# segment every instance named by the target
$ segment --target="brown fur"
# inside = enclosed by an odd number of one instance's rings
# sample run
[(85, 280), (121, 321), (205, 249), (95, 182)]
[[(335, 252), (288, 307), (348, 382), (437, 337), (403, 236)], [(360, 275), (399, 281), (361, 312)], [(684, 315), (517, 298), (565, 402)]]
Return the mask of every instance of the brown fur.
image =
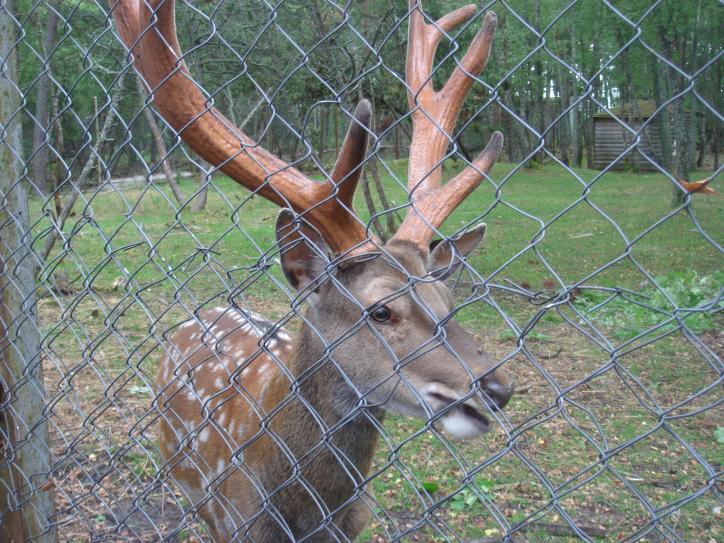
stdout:
[[(328, 280), (319, 287), (314, 307), (306, 314), (304, 326), (292, 344), (284, 333), (256, 332), (233, 309), (203, 312), (173, 335), (158, 372), (158, 408), (161, 414), (161, 450), (173, 477), (206, 522), (215, 541), (287, 542), (306, 537), (315, 542), (354, 540), (365, 525), (372, 510), (364, 488), (377, 441), (376, 422), (380, 422), (386, 409), (427, 418), (408, 382), (416, 389), (435, 381), (462, 393), (470, 389), (471, 376), (453, 354), (433, 340), (437, 321), (448, 316), (452, 304), (450, 294), (442, 282), (416, 283), (413, 293), (407, 286), (407, 277), (426, 275), (426, 264), (413, 246), (393, 243), (386, 248), (393, 259), (381, 257), (340, 270), (335, 279), (357, 298), (359, 305), (341, 294), (334, 281)], [(509, 386), (508, 380), (500, 371), (490, 372), (490, 362), (467, 333), (452, 322), (445, 325), (449, 343), (477, 378), (486, 374)], [(382, 300), (393, 310), (395, 322), (376, 324), (362, 318), (362, 310)], [(415, 358), (405, 359), (423, 343), (432, 341), (430, 348)], [(325, 361), (325, 345), (319, 334), (329, 343), (339, 340)], [(387, 352), (384, 342), (402, 362), (398, 368)], [(367, 407), (360, 408), (360, 397), (367, 401)], [(348, 331), (356, 326), (358, 331), (348, 337)]]

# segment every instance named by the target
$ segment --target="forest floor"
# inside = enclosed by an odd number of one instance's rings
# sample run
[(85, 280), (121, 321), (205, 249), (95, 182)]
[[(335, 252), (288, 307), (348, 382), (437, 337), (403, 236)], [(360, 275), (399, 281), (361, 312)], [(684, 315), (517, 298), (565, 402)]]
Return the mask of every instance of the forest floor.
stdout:
[[(458, 444), (413, 419), (389, 415), (374, 464), (375, 516), (361, 541), (494, 541), (515, 527), (521, 541), (575, 541), (570, 522), (597, 541), (621, 541), (637, 533), (645, 541), (722, 541), (724, 533), (716, 478), (722, 469), (721, 356), (724, 350), (721, 316), (722, 258), (716, 244), (724, 242), (724, 198), (696, 194), (688, 210), (671, 209), (672, 182), (662, 175), (575, 170), (575, 176), (554, 164), (530, 170), (500, 163), (491, 173), (499, 188), (485, 182), (444, 225), (446, 234), (481, 220), (488, 224), (488, 238), (468, 262), (475, 273), (462, 275), (454, 292), (465, 306), (456, 317), (515, 378), (517, 391), (501, 418), (501, 426), (483, 438)], [(63, 540), (152, 541), (174, 530), (181, 541), (199, 539), (201, 533), (183, 509), (186, 505), (172, 486), (156, 484), (158, 460), (150, 385), (163, 332), (188, 317), (196, 307), (226, 304), (229, 298), (274, 320), (287, 314), (290, 299), (272, 252), (276, 207), (247, 193), (225, 177), (214, 180), (205, 212), (174, 211), (167, 186), (84, 194), (66, 228), (68, 243), (58, 243), (49, 260), (46, 295), (38, 302), (45, 335), (45, 381), (52, 401), (49, 411), (55, 455), (64, 458), (55, 478)], [(389, 198), (396, 204), (404, 203), (405, 161), (388, 161), (380, 171)], [(196, 181), (184, 179), (179, 184), (188, 197), (197, 189)], [(568, 302), (546, 307), (567, 290)], [(42, 217), (41, 203), (33, 202), (32, 217)], [(361, 193), (355, 207), (366, 218)], [(41, 218), (34, 227), (40, 232), (48, 225)]]

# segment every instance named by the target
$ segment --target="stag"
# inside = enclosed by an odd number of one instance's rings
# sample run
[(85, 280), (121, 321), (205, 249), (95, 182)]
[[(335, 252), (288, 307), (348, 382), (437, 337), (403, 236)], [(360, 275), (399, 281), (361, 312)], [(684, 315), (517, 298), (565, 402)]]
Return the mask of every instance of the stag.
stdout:
[(386, 411), (423, 418), (459, 439), (472, 438), (490, 430), (492, 413), (505, 406), (512, 394), (512, 383), (469, 333), (453, 320), (451, 293), (443, 282), (485, 236), (484, 223), (453, 239), (433, 241), (437, 228), (487, 174), (502, 148), (502, 137), (498, 132), (471, 165), (443, 184), (441, 168), (464, 97), (487, 62), (496, 23), (495, 14), (488, 12), (468, 51), (441, 90), (434, 90), (431, 79), (435, 51), (442, 38), (477, 13), (473, 4), (456, 10), (429, 24), (417, 0), (411, 0), (406, 75), (413, 127), (408, 176), (410, 203), (405, 219), (392, 239), (383, 246), (371, 236), (353, 211), (352, 200), (366, 154), (370, 106), (365, 100), (359, 103), (333, 170), (327, 182), (316, 182), (260, 147), (212, 106), (188, 73), (177, 41), (173, 0), (111, 0), (118, 29), (153, 99), (154, 107), (191, 149), (245, 187), (283, 207), (275, 226), (283, 274), (307, 305), (297, 337), (274, 324), (232, 306), (200, 311), (170, 333), (157, 373), (155, 405), (160, 420), (160, 450), (170, 474), (216, 542), (351, 541), (360, 533), (374, 510), (367, 484), (380, 423)]

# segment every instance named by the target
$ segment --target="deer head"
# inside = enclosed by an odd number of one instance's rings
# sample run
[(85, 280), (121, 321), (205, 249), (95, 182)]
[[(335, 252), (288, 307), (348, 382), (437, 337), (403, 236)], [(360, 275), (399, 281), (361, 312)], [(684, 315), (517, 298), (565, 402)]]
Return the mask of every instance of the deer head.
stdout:
[(287, 280), (309, 304), (301, 340), (309, 360), (330, 359), (329, 372), (341, 375), (326, 377), (325, 382), (338, 383), (344, 375), (351, 384), (335, 390), (333, 408), (339, 418), (354, 411), (360, 403), (426, 419), (436, 412), (445, 412), (438, 418), (443, 427), (455, 438), (473, 437), (489, 429), (489, 422), (475, 395), (476, 384), (493, 410), (501, 409), (511, 396), (512, 388), (506, 376), (495, 369), (490, 359), (470, 334), (453, 320), (452, 294), (443, 281), (484, 238), (485, 224), (475, 227), (455, 239), (438, 243), (430, 250), (420, 251), (420, 246), (409, 240), (393, 239), (378, 251), (360, 254), (339, 267), (327, 259), (324, 241), (317, 231), (297, 219), (291, 211), (282, 211), (277, 222), (278, 243), (282, 248), (281, 265)]
[[(151, 94), (154, 107), (196, 153), (245, 187), (283, 207), (276, 228), (284, 276), (308, 306), (301, 331), (292, 350), (272, 354), (283, 359), (290, 373), (260, 371), (243, 381), (244, 390), (279, 420), (275, 432), (291, 442), (290, 451), (304, 439), (289, 420), (303, 412), (274, 409), (289, 393), (291, 374), (309, 405), (330, 425), (362, 409), (389, 410), (439, 422), (453, 437), (470, 438), (490, 429), (490, 413), (505, 406), (513, 392), (511, 383), (470, 334), (455, 322), (452, 297), (444, 281), (485, 237), (484, 223), (451, 240), (433, 241), (436, 231), (450, 214), (485, 178), (502, 148), (502, 136), (497, 132), (473, 163), (443, 185), (441, 169), (465, 95), (487, 62), (495, 27), (495, 15), (489, 12), (468, 51), (440, 91), (432, 87), (434, 53), (443, 36), (473, 16), (476, 6), (465, 6), (428, 25), (418, 1), (410, 0), (407, 82), (413, 127), (408, 176), (409, 203), (407, 215), (394, 237), (384, 245), (374, 238), (353, 211), (352, 200), (366, 154), (370, 108), (366, 100), (359, 103), (330, 179), (318, 183), (259, 146), (215, 109), (191, 77), (179, 49), (175, 29), (173, 0), (111, 0), (119, 32)], [(342, 487), (325, 479), (323, 498), (330, 509), (344, 503), (351, 490), (348, 477), (338, 474)], [(348, 451), (361, 473), (366, 473), (373, 447), (349, 438), (346, 447), (368, 451), (361, 455)], [(173, 341), (184, 353), (199, 353), (193, 329), (178, 333)], [(285, 511), (291, 533), (304, 535), (304, 511)], [(258, 334), (227, 331), (230, 343), (259, 343)], [(244, 457), (248, 464), (269, 462), (269, 451)], [(171, 406), (185, 413), (183, 424), (195, 416), (186, 403)], [(159, 370), (161, 390), (173, 372), (168, 366)], [(234, 374), (222, 383), (204, 385), (206, 389), (226, 386), (240, 375)], [(245, 503), (238, 509), (248, 511), (250, 498), (237, 498)], [(227, 330), (233, 321), (213, 325)], [(335, 477), (314, 472), (309, 478)], [(248, 367), (248, 359), (236, 361), (241, 367)], [(200, 372), (196, 379), (212, 379)], [(171, 358), (161, 364), (179, 364)], [(244, 443), (244, 433), (236, 442)]]
[[(389, 396), (388, 407), (422, 416), (419, 395), (405, 388), (414, 387), (433, 408), (445, 407), (468, 395), (471, 382), (479, 382), (493, 405), (504, 405), (511, 393), (510, 382), (498, 371), (490, 371), (490, 362), (471, 337), (451, 319), (451, 297), (441, 279), (484, 238), (485, 228), (483, 224), (454, 240), (444, 240), (430, 251), (434, 233), (447, 217), (485, 178), (502, 148), (502, 135), (497, 132), (473, 163), (443, 185), (441, 167), (466, 93), (487, 62), (497, 19), (491, 11), (486, 14), (482, 27), (458, 66), (440, 91), (433, 88), (432, 71), (435, 52), (442, 38), (471, 17), (477, 9), (474, 5), (465, 6), (428, 25), (418, 2), (411, 0), (407, 62), (407, 84), (413, 127), (408, 176), (410, 203), (407, 215), (394, 237), (383, 248), (370, 234), (353, 212), (352, 201), (366, 151), (370, 110), (367, 101), (361, 101), (329, 180), (317, 183), (261, 147), (233, 125), (205, 97), (185, 66), (175, 33), (174, 0), (111, 0), (121, 37), (133, 55), (135, 66), (153, 97), (153, 106), (195, 152), (245, 187), (295, 213), (281, 212), (278, 228), (282, 244), (290, 236), (284, 233), (296, 223), (295, 249), (282, 255), (283, 271), (294, 288), (304, 290), (315, 281), (310, 322), (319, 330), (339, 338), (353, 325), (362, 332), (348, 341), (350, 358), (365, 357), (364, 365), (347, 364), (348, 371), (360, 374), (359, 390), (369, 389), (375, 403)], [(396, 365), (410, 376), (407, 387), (398, 387), (393, 380), (380, 384)], [(484, 427), (482, 415), (469, 417), (472, 427), (457, 433), (467, 436)], [(338, 258), (331, 264), (319, 262), (327, 247)], [(465, 402), (455, 419), (471, 413)], [(382, 361), (390, 361), (384, 371), (374, 371)], [(378, 345), (375, 353), (360, 346)], [(334, 281), (327, 279), (329, 270), (337, 273)], [(341, 349), (337, 349), (340, 359), (346, 358)]]

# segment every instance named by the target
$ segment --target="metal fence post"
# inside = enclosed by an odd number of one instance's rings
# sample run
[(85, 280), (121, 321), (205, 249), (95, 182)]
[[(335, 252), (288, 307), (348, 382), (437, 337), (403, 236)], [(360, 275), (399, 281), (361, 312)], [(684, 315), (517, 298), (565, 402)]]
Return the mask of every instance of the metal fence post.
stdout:
[(30, 246), (27, 186), (21, 178), (21, 126), (18, 116), (20, 97), (17, 87), (16, 22), (13, 16), (12, 1), (0, 2), (0, 542), (39, 541), (45, 543), (57, 540), (55, 527), (50, 524), (54, 509), (53, 494), (46, 483), (51, 467), (48, 426), (44, 411), (44, 394), (35, 298), (34, 263)]

